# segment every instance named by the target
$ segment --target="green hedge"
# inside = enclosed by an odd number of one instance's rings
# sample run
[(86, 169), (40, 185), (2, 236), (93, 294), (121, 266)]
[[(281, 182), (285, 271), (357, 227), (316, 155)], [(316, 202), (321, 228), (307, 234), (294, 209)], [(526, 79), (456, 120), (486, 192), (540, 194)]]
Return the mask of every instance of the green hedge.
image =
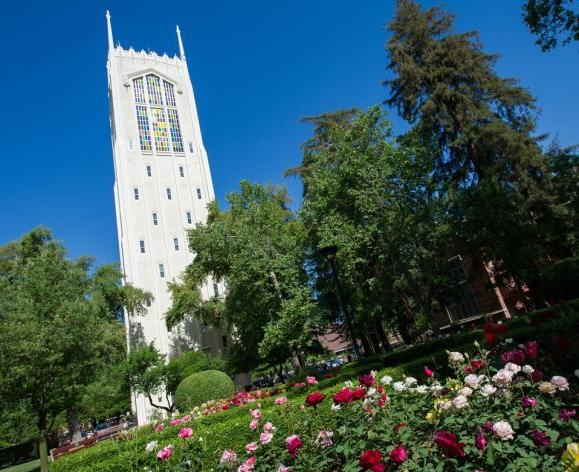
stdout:
[[(321, 380), (318, 385), (307, 390), (289, 389), (285, 394), (293, 404), (300, 404), (309, 390), (319, 390), (330, 396), (344, 380), (354, 379), (361, 374), (375, 369), (380, 377), (387, 374), (398, 380), (405, 373), (421, 378), (423, 364), (435, 367), (439, 376), (444, 375), (447, 356), (445, 350), (472, 350), (474, 340), (482, 340), (482, 330), (475, 331), (428, 342), (376, 358), (346, 365), (338, 371), (335, 377)], [(180, 426), (175, 426), (158, 433), (147, 427), (134, 429), (134, 438), (128, 441), (108, 440), (91, 448), (59, 459), (50, 465), (51, 472), (118, 472), (145, 470), (151, 459), (144, 451), (148, 441), (157, 440), (160, 445), (175, 444)], [(194, 430), (195, 437), (202, 437), (204, 446), (199, 455), (204, 470), (214, 470), (223, 449), (232, 447), (241, 450), (248, 441), (255, 439), (255, 433), (248, 428), (250, 417), (248, 410), (255, 405), (249, 405), (214, 414), (188, 423)], [(579, 325), (579, 303), (576, 301), (550, 310), (543, 310), (507, 322), (509, 330), (506, 336), (513, 338), (513, 345), (528, 339), (538, 339), (542, 349), (556, 349), (559, 337), (573, 337)], [(275, 396), (259, 400), (263, 415), (276, 425), (278, 434), (288, 436), (299, 432), (294, 430), (296, 424), (302, 424), (309, 414), (312, 420), (331, 430), (334, 416), (329, 408), (307, 409), (294, 408), (292, 415), (284, 415), (284, 409), (274, 405)], [(568, 361), (567, 369), (575, 369), (571, 364), (578, 358), (570, 352), (553, 370), (558, 373), (563, 373), (561, 366)], [(179, 447), (171, 461), (172, 464), (180, 464)], [(397, 359), (402, 361), (395, 367), (388, 367), (384, 365), (394, 363)], [(554, 319), (550, 313), (555, 312)]]
[(198, 406), (210, 400), (214, 400), (231, 397), (235, 391), (234, 383), (228, 375), (221, 371), (215, 370), (209, 370), (193, 374), (183, 380), (178, 386), (175, 393), (175, 403), (179, 411), (184, 412), (192, 411), (193, 407)]

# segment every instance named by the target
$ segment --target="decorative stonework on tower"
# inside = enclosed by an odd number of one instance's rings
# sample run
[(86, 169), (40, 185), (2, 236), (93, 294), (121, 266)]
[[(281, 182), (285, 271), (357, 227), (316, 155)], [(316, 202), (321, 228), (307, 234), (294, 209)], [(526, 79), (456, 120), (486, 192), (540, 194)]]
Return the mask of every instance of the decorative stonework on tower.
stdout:
[[(125, 316), (129, 349), (140, 344), (152, 343), (163, 353), (170, 357), (187, 349), (197, 349), (221, 355), (223, 349), (221, 333), (194, 319), (168, 332), (164, 315), (172, 303), (167, 283), (177, 279), (194, 257), (187, 246), (186, 231), (207, 218), (207, 203), (215, 198), (207, 155), (203, 144), (193, 89), (188, 70), (179, 28), (177, 32), (179, 55), (173, 57), (114, 46), (110, 15), (107, 10), (108, 54), (107, 67), (111, 133), (115, 176), (114, 193), (121, 264), (127, 282), (153, 293), (154, 299), (145, 316)], [(153, 409), (143, 396), (133, 395), (133, 405), (139, 424), (147, 422)], [(218, 295), (222, 289), (221, 285), (210, 283), (200, 289), (206, 298)], [(166, 403), (165, 392), (159, 392), (155, 402)]]

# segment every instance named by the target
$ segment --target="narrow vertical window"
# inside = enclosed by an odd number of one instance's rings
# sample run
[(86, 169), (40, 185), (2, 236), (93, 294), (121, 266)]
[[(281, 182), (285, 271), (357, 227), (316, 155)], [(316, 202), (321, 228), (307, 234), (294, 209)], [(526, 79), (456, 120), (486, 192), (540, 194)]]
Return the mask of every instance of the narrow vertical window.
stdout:
[(190, 211), (187, 211), (186, 214), (187, 222), (188, 224), (192, 224), (192, 215)]
[(137, 105), (136, 108), (140, 147), (142, 151), (152, 151), (152, 145), (150, 132), (149, 119), (146, 107), (141, 105)]
[(165, 93), (165, 99), (167, 106), (176, 107), (176, 103), (174, 91), (174, 86), (170, 83), (166, 81), (163, 81)]
[(149, 99), (149, 103), (153, 105), (163, 105), (162, 96), (160, 82), (160, 78), (154, 75), (147, 75), (146, 78), (148, 95)]
[(139, 243), (140, 249), (140, 251), (143, 255), (145, 252), (145, 242), (144, 240), (140, 240)]
[(138, 188), (134, 188), (133, 190), (134, 194), (134, 198), (135, 200), (139, 200), (139, 190)]
[(152, 170), (150, 165), (148, 165), (146, 166), (147, 176), (150, 177), (152, 176)]
[(146, 302), (147, 307), (151, 307), (151, 300), (149, 299), (147, 299)]
[(193, 144), (194, 143), (190, 142), (187, 144), (189, 145), (189, 149), (190, 153), (191, 153), (195, 152), (193, 150)]
[(164, 264), (160, 263), (159, 266), (159, 273), (161, 278), (164, 278), (165, 276)]
[(167, 110), (168, 115), (169, 129), (171, 137), (172, 145), (174, 152), (184, 152), (182, 137), (178, 117), (177, 110), (169, 108)]
[(179, 241), (177, 237), (176, 236), (173, 240), (174, 244), (174, 247), (175, 251), (179, 251)]
[(202, 197), (201, 190), (202, 189), (198, 188), (195, 190), (197, 191), (197, 195), (198, 199), (201, 199)]
[(136, 103), (141, 104), (145, 104), (144, 86), (142, 77), (133, 80), (133, 84), (134, 98)]
[(153, 225), (157, 226), (158, 224), (158, 218), (157, 213), (154, 212), (152, 215), (152, 217)]
[(183, 166), (179, 166), (179, 172), (181, 177), (184, 177), (184, 170)]
[(152, 124), (152, 128), (155, 141), (156, 150), (160, 152), (169, 152), (169, 147), (168, 128), (165, 114), (165, 110), (163, 108), (151, 107)]
[(213, 286), (214, 296), (217, 297), (219, 296), (219, 292), (218, 285), (217, 283), (213, 283)]
[(169, 200), (173, 199), (172, 198), (171, 190), (170, 188), (166, 188), (167, 198)]

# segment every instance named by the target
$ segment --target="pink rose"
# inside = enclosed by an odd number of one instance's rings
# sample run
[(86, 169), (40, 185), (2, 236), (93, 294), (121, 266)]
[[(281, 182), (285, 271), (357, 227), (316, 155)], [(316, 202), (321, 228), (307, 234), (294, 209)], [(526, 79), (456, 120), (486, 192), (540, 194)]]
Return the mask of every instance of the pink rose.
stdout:
[(162, 424), (158, 424), (156, 428), (156, 431), (159, 432), (163, 431), (165, 427), (165, 425), (161, 423)]
[(228, 463), (229, 464), (233, 464), (235, 463), (237, 459), (237, 455), (234, 451), (230, 450), (225, 450), (222, 455), (220, 462), (222, 464)]
[(275, 429), (272, 423), (270, 422), (266, 422), (263, 427), (263, 431), (266, 432), (271, 432)]
[(311, 376), (307, 376), (305, 380), (308, 385), (316, 385), (318, 382), (316, 378), (317, 377)]
[(259, 421), (259, 419), (252, 419), (252, 421), (250, 423), (250, 429), (255, 430), (257, 428)]
[(173, 451), (173, 447), (172, 445), (168, 445), (162, 449), (157, 453), (157, 459), (160, 460), (166, 460), (172, 455)]
[(569, 384), (566, 378), (561, 376), (555, 376), (551, 378), (551, 384), (555, 386), (559, 391), (569, 390)]
[(406, 449), (402, 446), (396, 446), (391, 452), (390, 450), (389, 456), (392, 461), (396, 463), (400, 463), (404, 462), (407, 458), (407, 453)]
[(248, 443), (245, 447), (245, 449), (248, 454), (252, 454), (254, 452), (258, 449), (258, 444), (255, 442), (250, 442), (252, 443)]
[(181, 422), (181, 420), (176, 418), (176, 419), (171, 420), (169, 424), (172, 426), (175, 426), (180, 424)]
[(249, 458), (239, 466), (238, 471), (239, 472), (250, 472), (254, 470), (254, 468), (256, 461), (257, 460), (255, 456), (253, 456)]
[(500, 421), (493, 424), (493, 431), (502, 441), (514, 439), (514, 432), (511, 426), (508, 422), (504, 421)]
[(284, 465), (280, 465), (277, 471), (278, 472), (290, 472), (290, 467)]
[(273, 436), (270, 432), (263, 432), (260, 436), (260, 441), (262, 445), (265, 445), (272, 441)]
[(279, 405), (283, 405), (287, 403), (288, 401), (289, 400), (285, 397), (281, 396), (275, 399), (275, 404)]
[(252, 418), (256, 419), (260, 419), (261, 417), (261, 413), (259, 409), (254, 409), (256, 410), (250, 410), (250, 415), (251, 413)]
[(192, 437), (193, 433), (193, 432), (192, 428), (183, 428), (179, 431), (178, 436), (183, 439), (184, 439)]

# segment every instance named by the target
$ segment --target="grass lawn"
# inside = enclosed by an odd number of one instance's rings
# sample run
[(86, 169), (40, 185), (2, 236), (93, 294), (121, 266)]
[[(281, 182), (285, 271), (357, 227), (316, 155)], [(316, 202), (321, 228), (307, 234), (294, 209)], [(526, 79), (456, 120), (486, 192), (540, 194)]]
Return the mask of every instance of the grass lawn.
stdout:
[(4, 472), (35, 472), (40, 470), (40, 460), (35, 460), (30, 462), (24, 463), (14, 466), (9, 467), (1, 470)]

